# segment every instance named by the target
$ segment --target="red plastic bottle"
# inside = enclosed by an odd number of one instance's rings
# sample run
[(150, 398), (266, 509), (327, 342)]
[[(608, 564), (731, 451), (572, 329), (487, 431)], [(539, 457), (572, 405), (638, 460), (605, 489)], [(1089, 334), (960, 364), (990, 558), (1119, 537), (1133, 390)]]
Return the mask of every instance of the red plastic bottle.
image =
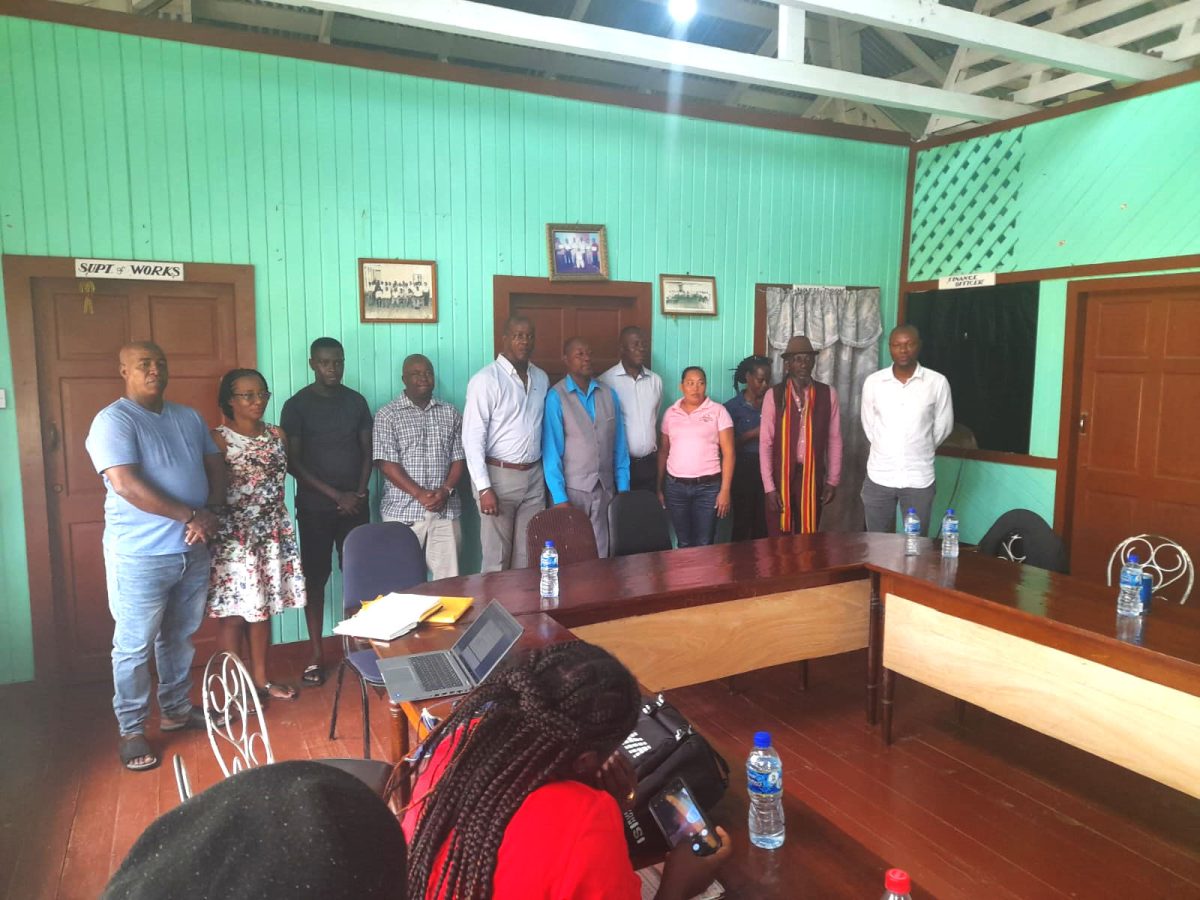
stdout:
[(906, 871), (898, 869), (889, 869), (885, 876), (885, 892), (880, 900), (912, 900), (911, 893), (911, 880), (909, 875)]

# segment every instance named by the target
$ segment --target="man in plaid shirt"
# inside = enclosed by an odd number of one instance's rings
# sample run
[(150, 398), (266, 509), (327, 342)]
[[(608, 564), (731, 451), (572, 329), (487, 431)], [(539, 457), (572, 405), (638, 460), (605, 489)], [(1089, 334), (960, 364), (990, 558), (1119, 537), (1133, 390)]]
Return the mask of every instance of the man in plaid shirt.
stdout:
[(433, 365), (424, 355), (414, 354), (405, 359), (401, 375), (405, 389), (395, 400), (381, 408), (375, 416), (373, 436), (374, 462), (384, 477), (384, 490), (379, 510), (384, 521), (399, 521), (411, 526), (425, 550), (427, 564), (434, 580), (459, 575), (458, 551), (461, 540), (461, 501), (456, 488), (465, 468), (461, 435), (462, 417), (457, 409), (432, 397), (435, 384)]

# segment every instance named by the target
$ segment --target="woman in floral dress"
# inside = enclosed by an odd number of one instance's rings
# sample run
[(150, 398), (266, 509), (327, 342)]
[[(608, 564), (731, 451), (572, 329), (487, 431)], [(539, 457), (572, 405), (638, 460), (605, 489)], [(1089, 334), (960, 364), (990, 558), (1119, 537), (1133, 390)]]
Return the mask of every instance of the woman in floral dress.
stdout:
[(286, 437), (281, 429), (262, 420), (270, 394), (262, 374), (252, 369), (233, 369), (222, 378), (217, 401), (225, 417), (225, 423), (212, 431), (213, 439), (224, 454), (228, 471), (227, 507), (218, 536), (211, 547), (213, 559), (208, 600), (209, 616), (221, 619), (220, 642), (223, 648), (240, 656), (247, 664), (261, 698), (294, 699), (297, 693), (294, 686), (270, 681), (267, 674), (267, 654), (270, 641), (270, 616), (306, 604), (305, 586), (295, 534), (284, 501), (284, 483), (288, 465)]

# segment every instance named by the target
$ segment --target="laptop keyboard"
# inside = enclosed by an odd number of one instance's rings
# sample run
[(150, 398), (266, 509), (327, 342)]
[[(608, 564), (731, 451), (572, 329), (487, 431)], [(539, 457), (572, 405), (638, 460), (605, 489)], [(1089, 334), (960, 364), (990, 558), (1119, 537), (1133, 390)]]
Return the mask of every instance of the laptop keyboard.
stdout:
[(463, 686), (462, 679), (449, 662), (445, 654), (420, 655), (412, 659), (413, 668), (424, 689), (430, 691), (436, 691)]

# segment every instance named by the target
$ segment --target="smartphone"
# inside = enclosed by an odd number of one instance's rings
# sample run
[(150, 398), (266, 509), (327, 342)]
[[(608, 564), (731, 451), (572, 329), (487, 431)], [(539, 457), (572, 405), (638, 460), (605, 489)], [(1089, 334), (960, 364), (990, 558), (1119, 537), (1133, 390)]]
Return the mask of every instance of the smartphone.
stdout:
[(683, 778), (675, 778), (650, 801), (649, 809), (670, 847), (674, 848), (681, 843), (688, 843), (697, 856), (706, 856), (715, 853), (722, 845), (714, 827), (700, 808)]

